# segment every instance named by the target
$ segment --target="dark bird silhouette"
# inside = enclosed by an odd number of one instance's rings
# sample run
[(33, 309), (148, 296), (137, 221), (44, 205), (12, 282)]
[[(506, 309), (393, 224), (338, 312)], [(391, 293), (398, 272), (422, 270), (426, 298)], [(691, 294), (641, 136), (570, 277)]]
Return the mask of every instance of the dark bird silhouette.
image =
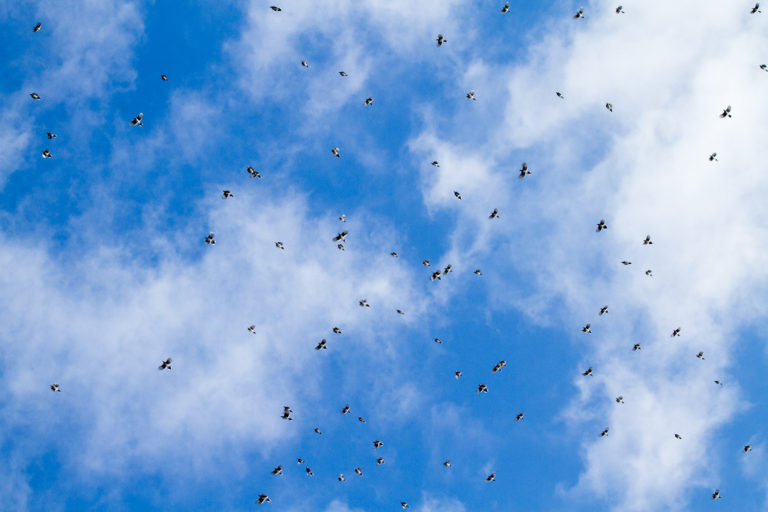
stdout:
[(234, 197), (230, 190), (224, 190), (222, 196), (223, 199), (228, 199), (226, 198)]
[(502, 14), (504, 14), (508, 12), (509, 10), (509, 6), (510, 6), (509, 2), (506, 2), (501, 11)]
[(436, 270), (436, 271), (432, 273), (430, 280), (433, 281), (437, 279), (437, 280), (441, 280), (441, 272), (440, 270)]
[(454, 191), (454, 195), (457, 199), (461, 200), (462, 198), (461, 194), (458, 191)]
[(272, 470), (271, 474), (274, 475), (282, 475), (283, 473), (283, 467), (282, 465), (278, 465), (277, 467)]
[(373, 443), (373, 445), (374, 449), (378, 449), (379, 447), (383, 446), (383, 443), (379, 440), (375, 440)]
[(343, 71), (339, 71), (339, 75), (343, 77), (347, 77), (348, 75), (347, 73)]
[(712, 496), (712, 500), (719, 499), (723, 498), (722, 497), (720, 494), (720, 493), (719, 489), (717, 489), (713, 492)]
[(292, 410), (289, 406), (284, 406), (282, 415), (281, 416), (282, 419), (290, 421), (293, 421), (293, 418), (290, 417), (290, 415), (293, 411)]
[(357, 417), (358, 421), (362, 423), (366, 423), (366, 421), (363, 417), (359, 416)]
[(677, 433), (675, 433), (674, 436), (676, 439), (680, 440), (683, 438)]
[(467, 94), (465, 99), (477, 101), (476, 100), (475, 91), (473, 90), (470, 90)]
[(171, 366), (172, 360), (171, 358), (167, 358), (166, 360), (162, 362), (160, 366), (159, 365), (158, 370), (166, 370), (164, 369), (171, 370), (172, 368)]
[(359, 306), (364, 307), (370, 307), (370, 305), (365, 298), (364, 298), (359, 301)]
[(379, 466), (385, 463), (383, 457), (379, 457), (377, 460), (377, 465), (379, 465)]
[(600, 309), (599, 314), (601, 316), (607, 313), (608, 311), (608, 305), (604, 306)]
[(603, 230), (608, 228), (607, 224), (606, 224), (604, 219), (601, 219), (596, 228), (596, 232), (600, 232)]
[(759, 13), (763, 12), (759, 10), (759, 3), (756, 3), (754, 7), (751, 9), (750, 13), (752, 14)]
[(483, 275), (480, 269), (475, 269), (474, 272), (474, 274), (481, 276)]
[(556, 91), (555, 95), (561, 99), (565, 99), (564, 95), (561, 92), (557, 91)]
[(409, 506), (407, 502), (403, 501), (400, 502), (402, 508), (404, 509), (409, 508)]
[(33, 28), (33, 32), (37, 32), (41, 29), (42, 25), (39, 21)]
[(524, 413), (522, 412), (516, 416), (515, 421), (518, 422), (524, 419)]
[(697, 353), (696, 357), (702, 360), (705, 360), (704, 355), (702, 351), (701, 351)]
[(346, 242), (346, 236), (348, 235), (348, 231), (345, 230), (338, 234), (332, 240), (337, 242), (339, 241)]
[(709, 161), (718, 161), (717, 157), (717, 153), (715, 152), (713, 152), (709, 157)]
[(54, 383), (50, 385), (50, 389), (54, 392), (62, 392), (58, 383)]
[(342, 330), (341, 329), (337, 327), (333, 327), (332, 331), (337, 334), (342, 334)]
[(651, 277), (652, 277), (652, 271), (651, 269), (647, 269), (645, 272), (645, 275)]
[(486, 476), (486, 481), (489, 482), (495, 481), (495, 476), (496, 478), (495, 472), (492, 472), (487, 478)]
[(341, 410), (341, 414), (348, 414), (350, 412), (350, 408), (349, 404), (346, 404), (342, 411)]
[(442, 34), (438, 34), (436, 41), (437, 47), (439, 47), (447, 41)]
[(761, 64), (760, 67), (761, 70), (768, 72), (768, 65), (766, 64)]
[(369, 106), (373, 104), (374, 98), (372, 97), (367, 97), (364, 103), (365, 106)]
[(750, 451), (752, 451), (752, 449), (751, 445), (748, 444), (743, 447), (743, 452), (746, 453)]
[(494, 209), (489, 216), (490, 219), (498, 218), (499, 215), (498, 210), (499, 209), (495, 208)]
[(34, 92), (30, 94), (31, 98), (35, 100), (39, 100), (42, 98), (36, 93)]
[(605, 106), (608, 111), (611, 112), (613, 111), (613, 107), (611, 103), (606, 103)]
[(722, 381), (718, 380), (714, 380), (714, 383), (720, 386), (723, 386), (724, 383)]
[(47, 137), (49, 140), (52, 139), (56, 138), (58, 136), (55, 133), (47, 132)]
[(338, 220), (342, 222), (346, 222), (346, 216), (347, 215), (343, 214), (337, 218), (339, 219)]
[(216, 242), (214, 238), (214, 233), (212, 232), (211, 231), (207, 237), (206, 236), (205, 243), (207, 245), (215, 245)]
[(618, 14), (625, 13), (625, 12), (622, 5), (619, 5), (616, 9), (615, 13), (616, 12)]
[(338, 481), (340, 482), (344, 482), (345, 480), (344, 474), (342, 472), (337, 478)]
[(280, 241), (276, 241), (278, 242), (275, 242), (275, 246), (280, 249), (283, 250), (285, 250), (284, 244)]
[(575, 20), (576, 19), (583, 19), (584, 17), (584, 9), (582, 8), (580, 8), (577, 13), (573, 16)]
[(637, 343), (635, 345), (634, 343), (632, 350), (635, 351), (641, 350), (641, 344)]
[(255, 325), (251, 325), (248, 327), (248, 331), (254, 334), (256, 334), (256, 327)]
[(443, 465), (448, 468), (451, 468), (452, 466), (451, 461), (449, 460), (447, 460), (443, 462)]
[(143, 113), (139, 113), (138, 115), (131, 120), (130, 125), (133, 126), (143, 126), (143, 120), (142, 122), (143, 117)]
[(276, 12), (280, 12), (283, 10), (280, 7), (274, 6), (269, 7), (274, 11)]
[(625, 260), (621, 262), (622, 264), (626, 266), (627, 265), (631, 265), (631, 263), (632, 262), (628, 261)]
[(422, 265), (426, 267), (430, 267), (431, 265), (430, 260), (426, 259), (424, 261), (423, 259)]
[(394, 251), (390, 253), (390, 256), (394, 257), (392, 258), (397, 258), (399, 257), (397, 252)]
[(338, 158), (340, 158), (340, 151), (338, 147), (336, 147), (332, 149), (332, 154)]
[(679, 338), (680, 334), (681, 328), (679, 327), (674, 329), (671, 335), (671, 337), (675, 337), (678, 336)]
[(581, 332), (583, 333), (587, 333), (591, 334), (592, 333), (591, 329), (591, 325), (592, 324), (588, 323), (582, 328)]
[(260, 504), (262, 504), (266, 502), (271, 503), (271, 499), (265, 494), (260, 494), (257, 502), (255, 503)]
[(521, 179), (525, 178), (526, 175), (530, 175), (531, 173), (528, 168), (527, 163), (524, 162), (520, 171), (519, 170), (520, 173), (518, 177)]
[(400, 309), (396, 309), (396, 312), (401, 315), (404, 315), (404, 312)]
[(624, 404), (623, 396), (620, 395), (615, 399), (616, 403), (623, 404)]
[(326, 339), (323, 339), (315, 346), (315, 350), (327, 350), (327, 343)]
[(652, 245), (653, 243), (651, 240), (651, 239), (650, 235), (647, 235), (643, 241), (643, 245)]
[(488, 393), (488, 389), (486, 385), (484, 384), (480, 384), (477, 389), (476, 392), (479, 393)]
[(307, 68), (309, 67), (307, 62), (306, 60), (302, 60), (301, 63), (302, 67), (306, 67)]
[(439, 163), (437, 162), (439, 161), (435, 161), (431, 162), (431, 165), (435, 167), (440, 167)]
[(584, 376), (591, 376), (593, 375), (593, 371), (592, 367), (589, 367), (589, 368), (581, 374)]
[(456, 371), (455, 373), (455, 377), (457, 380), (464, 374), (460, 371)]
[(253, 167), (250, 166), (246, 168), (251, 178), (257, 178), (261, 179), (262, 177), (260, 173), (253, 168)]
[(314, 475), (311, 469), (307, 466), (305, 469), (306, 474), (311, 477), (314, 476)]
[(363, 476), (363, 472), (362, 472), (361, 468), (357, 467), (359, 468), (355, 468), (354, 472), (360, 476), (362, 477)]
[(731, 118), (732, 116), (731, 112), (732, 108), (731, 105), (729, 105), (724, 109), (720, 115), (720, 118)]
[(160, 75), (162, 81), (168, 81), (168, 79), (167, 75), (163, 74)]
[(507, 364), (505, 360), (501, 360), (492, 368), (492, 373), (501, 372), (503, 368), (507, 366)]
[(41, 154), (42, 158), (47, 159), (52, 158), (52, 155), (49, 149), (46, 148)]
[(607, 426), (600, 434), (600, 437), (606, 437), (608, 435), (609, 429)]

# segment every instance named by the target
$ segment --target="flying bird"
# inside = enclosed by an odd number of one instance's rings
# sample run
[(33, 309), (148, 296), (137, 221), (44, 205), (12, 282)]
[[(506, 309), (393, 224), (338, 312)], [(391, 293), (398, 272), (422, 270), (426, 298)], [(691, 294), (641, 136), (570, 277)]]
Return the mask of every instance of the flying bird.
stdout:
[(345, 249), (344, 245), (342, 243), (338, 243), (340, 244), (337, 244), (337, 248), (340, 250), (344, 251)]
[(722, 112), (720, 115), (720, 118), (730, 118), (732, 117), (731, 110), (732, 109), (731, 105), (728, 105)]
[(582, 8), (580, 8), (577, 13), (573, 16), (575, 20), (576, 19), (583, 19), (584, 17), (584, 9)]
[(280, 7), (274, 6), (269, 7), (274, 11), (276, 12), (280, 12), (283, 10)]
[(274, 475), (282, 475), (283, 473), (283, 467), (282, 465), (278, 465), (277, 467), (272, 470), (271, 474)]
[(702, 360), (705, 360), (704, 355), (702, 351), (701, 351), (697, 353), (696, 357)]
[(58, 136), (55, 133), (47, 132), (47, 137), (49, 140), (52, 139), (56, 138)]
[(680, 440), (683, 438), (677, 433), (675, 433), (674, 436), (676, 439)]
[(401, 315), (404, 315), (404, 313), (401, 309), (397, 309), (396, 312)]
[(510, 6), (509, 2), (506, 2), (504, 6), (501, 11), (502, 14), (504, 14), (508, 12), (509, 10), (509, 6)]
[(480, 384), (477, 389), (476, 392), (479, 393), (488, 393), (488, 389), (486, 385), (484, 384)]
[(52, 155), (49, 149), (46, 148), (42, 153), (41, 156), (45, 159), (52, 158)]
[(475, 100), (476, 102), (475, 92), (474, 90), (470, 90), (466, 95), (466, 99), (471, 100)]
[(345, 230), (338, 234), (332, 240), (337, 242), (339, 241), (346, 242), (346, 236), (348, 235), (348, 231)]
[(377, 465), (379, 465), (379, 466), (385, 463), (384, 459), (383, 457), (379, 457), (377, 460)]
[(593, 371), (592, 367), (589, 367), (589, 368), (581, 374), (584, 376), (591, 376), (593, 375)]
[(341, 410), (341, 414), (348, 414), (350, 412), (350, 408), (349, 404), (346, 404), (342, 411)]
[(522, 412), (516, 416), (515, 421), (518, 422), (524, 419), (524, 413)]
[(453, 265), (449, 264), (444, 268), (443, 273), (447, 275), (448, 273), (452, 272), (452, 266)]
[(678, 336), (679, 338), (681, 329), (680, 327), (676, 328), (675, 328), (672, 333), (671, 336), (672, 337)]
[(620, 395), (615, 399), (616, 403), (623, 404), (624, 404), (623, 396)]
[(311, 477), (314, 476), (314, 475), (310, 467), (307, 466), (305, 469), (306, 474)]
[(645, 271), (645, 275), (648, 276), (652, 277), (652, 270), (650, 269), (648, 269)]
[(391, 256), (394, 258), (398, 258), (398, 253), (394, 251), (390, 253), (390, 257)]
[(340, 158), (340, 151), (338, 147), (336, 147), (332, 149), (332, 154), (338, 158)]
[(266, 502), (271, 503), (271, 499), (265, 494), (260, 494), (258, 499), (257, 504), (262, 504)]
[(230, 190), (224, 190), (222, 196), (223, 199), (226, 199), (230, 197), (234, 197)]
[(449, 460), (445, 460), (447, 461), (444, 461), (443, 465), (448, 468), (452, 467), (451, 461)]
[(343, 77), (347, 77), (348, 75), (347, 73), (343, 71), (339, 71), (339, 75)]
[(755, 5), (750, 12), (752, 14), (759, 13), (763, 12), (759, 10), (759, 3), (756, 3)]
[(556, 96), (562, 99), (565, 99), (564, 95), (561, 92), (557, 91), (555, 92)]
[(42, 25), (39, 21), (33, 28), (33, 32), (37, 32), (41, 29)]
[(760, 70), (761, 69), (764, 71), (768, 72), (768, 65), (764, 64), (761, 64), (760, 66)]
[(50, 389), (54, 392), (62, 392), (58, 383), (54, 383), (50, 385)]
[(162, 81), (168, 81), (168, 79), (167, 75), (163, 74), (160, 75)]
[(342, 222), (346, 222), (346, 216), (347, 215), (343, 214), (337, 218), (339, 219), (338, 220)]
[(435, 161), (431, 162), (431, 165), (435, 167), (440, 167), (439, 163), (437, 162), (439, 161)]
[(457, 199), (461, 200), (462, 198), (461, 194), (457, 191), (453, 191), (454, 195)]
[(720, 494), (720, 493), (719, 489), (716, 489), (712, 495), (712, 499), (714, 500), (717, 499), (721, 499), (722, 497)]
[(487, 477), (486, 478), (486, 482), (496, 481), (495, 480), (495, 472), (493, 472)]
[(751, 445), (748, 444), (743, 447), (743, 452), (746, 453), (750, 451), (752, 451), (752, 449)]
[(606, 437), (608, 435), (609, 429), (607, 426), (600, 434), (600, 437)]
[(492, 368), (492, 373), (494, 373), (502, 371), (503, 367), (504, 367), (508, 366), (505, 360), (501, 360)]
[(143, 122), (142, 121), (143, 117), (143, 113), (139, 113), (138, 115), (131, 120), (130, 125), (133, 126), (143, 126)]
[(641, 344), (637, 343), (635, 345), (634, 343), (632, 350), (635, 351), (641, 350)]
[(277, 241), (276, 243), (275, 241), (275, 246), (280, 249), (283, 250), (285, 249), (284, 245), (281, 241)]
[(495, 208), (494, 209), (489, 216), (489, 220), (490, 219), (498, 218), (499, 214), (498, 215), (498, 210), (499, 209)]
[(436, 271), (432, 273), (430, 280), (433, 281), (437, 279), (437, 280), (441, 280), (441, 272), (440, 270), (436, 270)]
[(340, 482), (344, 482), (345, 480), (344, 474), (342, 472), (337, 478), (338, 481)]
[(714, 152), (709, 156), (709, 161), (720, 161), (717, 158), (717, 154), (718, 153)]
[(383, 446), (383, 443), (379, 440), (375, 440), (373, 443), (373, 445), (374, 449), (378, 449), (379, 447)]
[(480, 269), (475, 269), (474, 272), (474, 274), (481, 276), (483, 275)]
[(604, 219), (601, 219), (596, 228), (596, 232), (599, 232), (603, 230), (608, 228), (607, 224), (606, 224)]
[(723, 386), (724, 383), (722, 381), (718, 380), (714, 380), (713, 382), (718, 385), (721, 386)]
[(359, 301), (359, 306), (362, 307), (370, 307), (370, 305), (365, 298), (364, 298)]
[(297, 458), (297, 464), (299, 465), (304, 464), (305, 461), (301, 458)]
[(364, 103), (365, 106), (369, 106), (373, 104), (374, 98), (372, 97), (367, 97)]
[(306, 60), (302, 60), (301, 63), (302, 66), (307, 68), (309, 67), (307, 62)]
[(293, 411), (292, 410), (289, 406), (284, 406), (282, 415), (281, 416), (282, 419), (290, 421), (293, 421), (293, 418), (290, 417), (290, 415)]
[(323, 339), (315, 346), (315, 350), (327, 350), (327, 343), (326, 339)]
[(592, 324), (588, 323), (582, 328), (581, 332), (583, 333), (587, 333), (591, 334), (592, 333), (591, 329), (591, 325)]
[(443, 43), (447, 42), (447, 41), (442, 34), (438, 34), (436, 41), (438, 47), (442, 46)]
[(455, 373), (455, 377), (457, 380), (464, 374), (460, 371), (456, 371)]
[(633, 264), (629, 261), (624, 260), (620, 262), (622, 263), (622, 264), (626, 266), (626, 265), (630, 265)]
[(407, 502), (403, 501), (400, 502), (402, 508), (404, 509), (409, 508), (409, 506)]
[(423, 259), (422, 265), (426, 267), (430, 267), (431, 265), (430, 260), (426, 259), (424, 261)]
[(600, 309), (599, 314), (599, 315), (603, 316), (602, 315), (608, 312), (608, 305), (604, 306)]
[(616, 11), (614, 11), (618, 14), (623, 13), (625, 13), (625, 12), (622, 5), (619, 5), (616, 9)]
[(359, 468), (355, 468), (354, 472), (360, 476), (362, 477), (363, 475), (362, 470), (358, 467)]
[(607, 103), (606, 102), (605, 107), (609, 112), (611, 112), (613, 111), (613, 107), (611, 103)]
[(643, 245), (652, 245), (653, 243), (651, 240), (651, 239), (650, 235), (647, 235), (643, 241)]
[(162, 362), (160, 366), (159, 365), (158, 370), (166, 370), (164, 369), (172, 370), (171, 366), (172, 360), (171, 358), (167, 358), (166, 360)]
[(520, 173), (518, 177), (521, 179), (525, 178), (526, 175), (530, 175), (532, 173), (528, 169), (527, 163), (524, 162), (520, 171), (519, 170)]
[(253, 167), (250, 166), (246, 168), (251, 178), (257, 178), (261, 179), (262, 177), (260, 173), (253, 168)]
[(358, 421), (362, 423), (366, 423), (366, 421), (363, 417), (359, 416), (357, 417)]
[(29, 95), (35, 100), (39, 100), (42, 98), (36, 93), (34, 92)]
[(342, 334), (342, 330), (341, 329), (337, 327), (333, 327), (332, 331), (337, 334)]
[(248, 327), (248, 331), (254, 334), (256, 334), (256, 327), (255, 325), (251, 325)]

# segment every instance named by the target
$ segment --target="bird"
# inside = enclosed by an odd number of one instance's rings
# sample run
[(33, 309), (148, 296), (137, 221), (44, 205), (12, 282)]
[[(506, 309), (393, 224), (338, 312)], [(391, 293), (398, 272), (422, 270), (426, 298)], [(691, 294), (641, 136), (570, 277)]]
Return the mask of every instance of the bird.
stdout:
[(373, 104), (374, 98), (372, 97), (367, 97), (364, 103), (365, 106), (369, 106)]
[(768, 72), (768, 65), (764, 64), (761, 64), (760, 66), (760, 70), (761, 69), (764, 71)]
[(557, 91), (555, 93), (557, 97), (562, 98), (560, 99), (565, 99), (564, 95), (561, 92)]
[(357, 417), (358, 421), (362, 423), (366, 423), (366, 421), (363, 417), (359, 416)]
[(612, 112), (613, 110), (613, 105), (611, 103), (607, 103), (606, 102), (605, 107), (609, 112)]
[(385, 463), (383, 457), (379, 457), (377, 460), (377, 465), (379, 465), (379, 466)]
[(37, 32), (41, 29), (42, 25), (39, 21), (33, 28), (33, 32)]
[(440, 167), (439, 162), (437, 161), (433, 161), (432, 160), (431, 165), (435, 167)]
[(304, 464), (305, 461), (301, 458), (297, 458), (297, 464), (299, 465)]
[(400, 502), (402, 508), (404, 509), (409, 508), (409, 506), (407, 502), (403, 501)]
[(717, 157), (717, 153), (715, 152), (713, 152), (709, 157), (709, 161), (718, 161)]
[(278, 465), (277, 467), (272, 470), (271, 474), (274, 475), (282, 475), (283, 473), (283, 467), (282, 465)]
[(172, 360), (171, 358), (167, 358), (166, 360), (162, 362), (160, 366), (159, 365), (158, 370), (166, 370), (164, 369), (172, 370), (171, 366)]
[(349, 404), (346, 404), (342, 411), (341, 410), (341, 414), (348, 414), (350, 410), (350, 408)]
[(723, 386), (724, 383), (722, 381), (718, 380), (714, 380), (714, 383), (720, 386)]
[(306, 474), (311, 477), (314, 476), (314, 475), (310, 467), (307, 466), (305, 469)]
[(275, 242), (275, 246), (280, 249), (283, 250), (285, 250), (284, 244), (280, 241), (276, 241), (278, 242)]
[(342, 222), (346, 222), (346, 216), (347, 215), (343, 214), (338, 217), (338, 220)]
[(365, 298), (364, 298), (359, 301), (359, 306), (362, 307), (370, 307), (370, 305)]
[(646, 235), (645, 239), (643, 241), (643, 245), (652, 245), (653, 243), (651, 240), (651, 239), (650, 235)]
[(404, 312), (400, 309), (396, 309), (396, 312), (401, 315), (404, 315)]
[(49, 149), (45, 148), (41, 155), (45, 159), (52, 158), (52, 155)]
[(383, 446), (383, 443), (379, 440), (375, 440), (374, 439), (373, 444), (374, 449), (378, 449), (379, 447)]
[(436, 271), (432, 273), (430, 280), (433, 281), (437, 279), (437, 280), (441, 280), (441, 272), (440, 270), (436, 270)]
[(532, 173), (528, 169), (527, 163), (524, 162), (520, 171), (519, 170), (520, 173), (518, 177), (521, 179), (525, 178), (526, 175), (530, 175)]
[(604, 219), (601, 219), (596, 228), (596, 232), (599, 232), (603, 230), (608, 228), (607, 224), (606, 224)]
[(256, 334), (256, 327), (255, 325), (251, 325), (248, 327), (248, 331), (254, 334)]
[(452, 266), (453, 265), (449, 264), (444, 268), (443, 273), (447, 275), (448, 273), (452, 272)]
[(327, 350), (327, 344), (326, 339), (322, 339), (315, 347), (315, 350)]
[(226, 199), (230, 197), (234, 197), (230, 190), (224, 190), (222, 196), (223, 199)]
[(457, 380), (464, 374), (460, 371), (456, 371), (455, 373), (455, 377)]
[(340, 482), (344, 482), (345, 480), (344, 474), (342, 472), (337, 478), (338, 481)]
[(495, 208), (494, 209), (489, 216), (489, 220), (490, 219), (498, 218), (499, 214), (498, 215), (498, 210), (499, 209)]
[(626, 266), (627, 265), (631, 265), (632, 263), (630, 261), (624, 260), (620, 262), (622, 263), (622, 264)]
[(616, 9), (616, 11), (614, 11), (618, 14), (623, 13), (625, 13), (625, 12), (622, 5), (619, 5)]
[(475, 92), (474, 90), (470, 90), (466, 95), (466, 99), (476, 101)]
[(717, 499), (721, 499), (722, 497), (720, 494), (720, 493), (719, 489), (717, 489), (713, 492), (712, 497), (713, 500)]
[(604, 437), (608, 435), (609, 429), (607, 426), (600, 434), (600, 437)]
[(250, 166), (246, 168), (251, 178), (257, 178), (261, 179), (262, 177), (262, 175), (252, 167)]
[(342, 243), (338, 243), (340, 244), (337, 244), (337, 248), (340, 250), (344, 251), (345, 249), (344, 245)]
[(577, 19), (584, 18), (584, 9), (582, 8), (581, 7), (575, 15), (574, 14), (574, 19)]
[(599, 315), (603, 316), (602, 315), (608, 312), (608, 305), (604, 306), (600, 309), (599, 314)]
[(143, 122), (142, 121), (143, 117), (143, 113), (139, 113), (138, 115), (131, 120), (130, 125), (133, 126), (143, 126)]
[(756, 3), (755, 5), (750, 12), (752, 14), (759, 13), (763, 12), (759, 10), (759, 3)]
[(495, 472), (493, 472), (487, 477), (486, 478), (486, 482), (496, 481), (495, 480)]
[(448, 42), (447, 41), (442, 34), (438, 34), (436, 41), (436, 43), (437, 47), (443, 46), (441, 45), (446, 42)]
[(280, 7), (274, 6), (269, 7), (274, 11), (276, 12), (280, 12), (283, 10)]
[(342, 330), (341, 329), (337, 327), (333, 327), (332, 331), (337, 334), (342, 334)]
[(509, 10), (509, 6), (510, 6), (509, 2), (506, 2), (504, 6), (501, 11), (502, 14), (504, 14), (508, 12)]
[(360, 476), (361, 476), (362, 478), (363, 474), (362, 470), (358, 467), (359, 468), (355, 468), (354, 472)]
[(675, 337), (675, 336), (679, 337), (680, 335), (681, 328), (679, 327), (674, 329), (671, 335), (671, 337)]
[(480, 269), (475, 269), (474, 272), (474, 274), (481, 276), (483, 275)]
[(731, 110), (732, 109), (731, 105), (729, 105), (724, 109), (720, 115), (720, 118), (726, 118), (726, 117), (730, 118), (732, 117)]
[(752, 451), (752, 449), (751, 445), (748, 444), (743, 447), (743, 452), (746, 453), (750, 451)]
[(705, 359), (704, 355), (702, 351), (701, 351), (696, 354), (696, 357), (702, 360), (706, 360)]
[(347, 77), (349, 75), (344, 71), (339, 71), (339, 75), (343, 77)]
[(592, 324), (588, 323), (582, 328), (581, 332), (583, 333), (587, 333), (591, 334), (592, 332), (590, 328)]
[(507, 364), (505, 360), (501, 360), (492, 368), (492, 373), (494, 373), (502, 371), (503, 367), (507, 366)]
[(454, 195), (457, 199), (461, 200), (462, 198), (461, 194), (457, 191), (453, 191)]
[(306, 60), (302, 60), (301, 63), (302, 66), (307, 68), (309, 67), (307, 62)]
[(581, 374), (584, 376), (591, 376), (593, 375), (593, 371), (592, 367), (589, 367), (589, 368)]
[(50, 385), (50, 389), (54, 392), (62, 392), (58, 383), (54, 383)]
[(206, 236), (205, 243), (207, 245), (215, 245), (216, 242), (214, 238), (214, 233), (212, 232), (211, 231), (207, 237)]
[(624, 404), (623, 396), (620, 395), (615, 399), (616, 403), (623, 404)]
[(35, 100), (41, 100), (41, 97), (36, 93), (34, 92), (29, 95)]
[(293, 421), (293, 418), (290, 417), (290, 415), (293, 411), (292, 410), (289, 406), (284, 406), (283, 411), (281, 418), (285, 420)]
[(265, 494), (260, 494), (258, 499), (257, 504), (262, 504), (266, 502), (271, 503), (271, 499)]
[(637, 343), (635, 345), (634, 343), (632, 350), (635, 351), (641, 350), (641, 344)]
[(394, 251), (390, 253), (390, 257), (391, 255), (392, 257), (397, 259), (399, 257), (397, 252)]
[(449, 468), (453, 466), (452, 465), (450, 460), (447, 460), (443, 462), (444, 467), (445, 467)]
[(480, 384), (477, 389), (476, 392), (479, 393), (488, 393), (488, 389), (486, 385), (484, 384)]
[(338, 147), (336, 147), (332, 149), (332, 154), (338, 158), (340, 158), (340, 151)]
[(426, 267), (430, 267), (431, 265), (430, 261), (429, 259), (425, 259), (424, 261), (423, 259), (422, 265)]
[(333, 241), (339, 242), (338, 241), (346, 242), (346, 236), (348, 235), (348, 231), (345, 230), (336, 235), (333, 239)]
[(524, 413), (522, 412), (516, 415), (515, 421), (518, 422), (524, 419)]
[(168, 81), (168, 79), (167, 75), (163, 74), (160, 75), (161, 80), (166, 81)]
[(676, 439), (680, 440), (683, 438), (677, 433), (675, 433), (674, 436)]
[(56, 134), (51, 132), (47, 132), (47, 137), (49, 140), (52, 139), (56, 138), (57, 136)]
[(652, 270), (650, 269), (648, 269), (645, 271), (645, 275), (648, 276), (652, 277)]

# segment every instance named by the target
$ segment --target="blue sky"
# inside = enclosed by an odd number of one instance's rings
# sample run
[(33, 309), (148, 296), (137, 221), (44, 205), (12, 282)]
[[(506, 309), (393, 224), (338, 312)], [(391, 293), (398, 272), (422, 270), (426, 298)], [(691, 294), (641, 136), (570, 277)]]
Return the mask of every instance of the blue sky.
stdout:
[[(632, 510), (768, 510), (765, 391), (766, 195), (768, 84), (765, 19), (749, 2), (625, 2), (623, 15), (607, 1), (519, 3), (501, 15), (502, 1), (423, 0), (201, 2), (181, 9), (164, 1), (0, 2), (0, 72), (0, 380), (0, 510), (253, 510), (260, 493), (270, 495), (269, 510), (339, 512), (398, 510), (403, 500), (416, 512)], [(433, 282), (430, 274), (450, 264), (454, 271)], [(344, 252), (331, 238), (348, 229)], [(279, 418), (285, 404), (293, 408), (293, 422)], [(523, 161), (533, 174), (518, 180)], [(501, 373), (490, 372), (501, 359), (508, 363)], [(141, 111), (144, 127), (128, 124)], [(173, 370), (156, 370), (170, 356)], [(729, 103), (734, 117), (718, 118)], [(328, 351), (312, 350), (325, 337)], [(264, 178), (249, 179), (248, 165)], [(609, 230), (594, 232), (600, 218)]]

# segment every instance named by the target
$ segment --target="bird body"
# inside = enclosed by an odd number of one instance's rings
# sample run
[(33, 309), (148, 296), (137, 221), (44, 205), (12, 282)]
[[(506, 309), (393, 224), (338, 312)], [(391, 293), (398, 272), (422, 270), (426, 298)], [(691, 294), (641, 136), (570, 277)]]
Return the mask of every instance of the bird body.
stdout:
[(582, 328), (581, 332), (583, 333), (587, 333), (591, 334), (592, 332), (590, 326), (591, 328), (591, 324), (589, 323), (588, 323)]
[(499, 215), (498, 210), (499, 209), (495, 208), (494, 209), (489, 216), (490, 219), (498, 218)]
[(160, 75), (162, 81), (168, 81), (168, 79), (167, 75), (163, 74)]
[(327, 350), (327, 344), (326, 339), (322, 339), (315, 347), (315, 350)]
[(647, 235), (643, 241), (643, 245), (652, 245), (653, 243), (651, 240), (651, 239), (650, 235)]
[(347, 77), (348, 75), (347, 73), (343, 71), (339, 71), (339, 75), (343, 77)]
[(601, 219), (599, 223), (597, 225), (596, 230), (597, 232), (601, 232), (603, 230), (608, 228), (608, 227), (604, 219)]
[(509, 2), (506, 2), (501, 11), (502, 14), (504, 14), (508, 12), (509, 10), (509, 6), (510, 6)]
[(584, 17), (584, 9), (582, 8), (581, 7), (575, 15), (574, 14), (574, 19), (583, 19)]
[(447, 41), (442, 34), (438, 34), (436, 41), (437, 48), (438, 47), (439, 47)]
[(42, 98), (36, 93), (34, 92), (30, 94), (31, 98), (35, 100), (39, 100)]
[(607, 426), (602, 432), (601, 431), (600, 437), (606, 437), (608, 435), (609, 429)]
[(214, 238), (214, 233), (212, 232), (210, 232), (208, 236), (205, 239), (205, 244), (208, 245), (215, 245), (216, 242)]
[(495, 472), (494, 472), (490, 474), (486, 479), (487, 482), (495, 481), (495, 476), (496, 478)]
[(474, 90), (470, 90), (466, 95), (466, 99), (476, 101), (475, 91)]
[(374, 98), (373, 97), (369, 97), (365, 100), (364, 104), (365, 106), (369, 106), (373, 104)]
[(50, 389), (54, 392), (62, 392), (58, 383), (54, 383), (50, 385)]
[(171, 358), (167, 358), (166, 360), (162, 362), (160, 366), (159, 365), (158, 370), (166, 370), (164, 369), (171, 370), (172, 368), (171, 366), (172, 360)]
[(276, 241), (278, 242), (275, 242), (275, 246), (280, 249), (283, 250), (285, 250), (284, 244), (280, 241)]
[(42, 25), (39, 21), (33, 28), (33, 32), (39, 32), (37, 31), (41, 30)]
[(269, 7), (274, 11), (276, 12), (280, 12), (283, 10), (280, 7), (274, 6)]
[(724, 109), (720, 115), (720, 118), (731, 118), (732, 116), (731, 112), (732, 108), (731, 105), (729, 105)]
[(477, 389), (476, 392), (479, 393), (488, 393), (488, 389), (486, 385), (484, 384), (480, 384)]
[(138, 115), (131, 120), (130, 125), (133, 126), (143, 126), (143, 120), (142, 122), (143, 117), (143, 113), (139, 113)]
[(593, 371), (592, 367), (589, 367), (589, 368), (581, 374), (584, 376), (591, 376), (593, 375)]
[(338, 158), (340, 158), (340, 149), (337, 147), (336, 147), (332, 149), (332, 154)]
[(225, 199), (232, 197), (234, 197), (233, 193), (229, 190), (224, 190), (222, 194), (222, 198)]
[(46, 148), (42, 153), (42, 158), (47, 159), (52, 158), (52, 155), (49, 149)]
[(260, 494), (258, 499), (257, 504), (262, 504), (266, 502), (271, 503), (271, 499), (266, 495), (264, 494)]
[(461, 200), (462, 198), (461, 194), (457, 191), (453, 191), (454, 195), (457, 199)]
[(261, 172), (256, 171), (253, 167), (250, 166), (246, 168), (251, 178), (257, 178), (261, 179), (262, 177), (260, 173)]
[(518, 177), (521, 179), (525, 178), (526, 175), (530, 175), (532, 173), (528, 169), (527, 163), (524, 162), (520, 171), (519, 170), (520, 173)]
[(613, 107), (611, 103), (606, 103), (605, 106), (608, 111), (611, 112), (613, 111)]
[(757, 2), (750, 12), (751, 14), (760, 13), (762, 12), (759, 9), (760, 4), (758, 3)]

